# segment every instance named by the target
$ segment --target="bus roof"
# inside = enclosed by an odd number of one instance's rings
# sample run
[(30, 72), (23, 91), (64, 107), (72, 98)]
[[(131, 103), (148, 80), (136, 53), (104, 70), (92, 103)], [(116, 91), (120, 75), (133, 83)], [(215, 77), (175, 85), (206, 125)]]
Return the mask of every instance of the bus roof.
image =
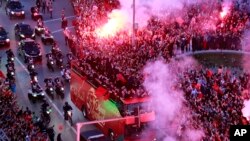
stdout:
[(130, 104), (141, 103), (150, 101), (150, 97), (148, 96), (144, 97), (140, 97), (142, 98), (138, 97), (131, 98), (125, 99), (121, 98), (121, 100), (123, 103), (124, 104)]

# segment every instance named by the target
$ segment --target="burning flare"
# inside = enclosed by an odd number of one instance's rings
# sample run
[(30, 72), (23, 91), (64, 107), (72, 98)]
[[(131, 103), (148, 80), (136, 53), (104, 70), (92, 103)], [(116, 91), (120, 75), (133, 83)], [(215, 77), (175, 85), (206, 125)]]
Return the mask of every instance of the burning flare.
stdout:
[(101, 27), (97, 28), (95, 31), (98, 37), (103, 38), (107, 38), (115, 36), (117, 33), (123, 30), (125, 30), (126, 26), (127, 17), (125, 13), (124, 12), (123, 14), (121, 10), (113, 10), (108, 16), (108, 22)]
[(222, 11), (220, 13), (220, 18), (223, 19), (230, 13), (230, 11), (232, 3), (233, 2), (227, 0), (223, 2), (222, 5)]

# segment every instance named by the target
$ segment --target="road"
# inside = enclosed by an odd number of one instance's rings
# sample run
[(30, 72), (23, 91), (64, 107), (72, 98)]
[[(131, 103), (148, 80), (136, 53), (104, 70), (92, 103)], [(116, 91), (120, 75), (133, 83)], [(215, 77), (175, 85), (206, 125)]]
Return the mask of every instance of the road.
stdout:
[[(0, 23), (7, 31), (11, 40), (11, 44), (10, 48), (14, 51), (16, 57), (15, 61), (17, 86), (17, 96), (19, 105), (24, 107), (28, 107), (38, 115), (40, 111), (40, 104), (38, 103), (33, 104), (29, 100), (27, 96), (27, 92), (30, 87), (30, 79), (26, 67), (26, 65), (21, 57), (17, 55), (17, 45), (18, 43), (15, 39), (14, 29), (14, 25), (19, 22), (24, 22), (30, 24), (33, 28), (36, 24), (36, 22), (31, 20), (30, 7), (35, 5), (35, 0), (20, 0), (24, 6), (26, 17), (24, 20), (20, 19), (13, 19), (11, 20), (6, 16), (4, 8), (5, 6), (5, 1), (0, 9)], [(63, 112), (62, 107), (66, 100), (73, 108), (73, 123), (79, 122), (86, 121), (83, 117), (81, 113), (72, 103), (70, 99), (69, 90), (69, 84), (67, 84), (65, 90), (66, 90), (65, 99), (56, 98), (52, 101), (47, 95), (46, 98), (49, 103), (53, 108), (53, 111), (51, 115), (51, 125), (55, 125), (56, 134), (57, 133), (61, 132), (63, 140), (68, 141), (72, 141), (76, 139), (76, 133), (75, 126), (71, 127), (68, 122), (65, 122), (63, 118)], [(71, 5), (70, 0), (56, 0), (53, 4), (53, 19), (50, 19), (50, 15), (47, 13), (44, 14), (44, 22), (45, 24), (53, 34), (60, 48), (63, 52), (65, 54), (69, 52), (69, 48), (65, 44), (64, 40), (64, 36), (61, 29), (61, 12), (64, 7), (65, 9), (65, 15), (68, 19), (69, 27), (71, 27), (72, 19), (74, 18), (73, 9)], [(46, 46), (42, 44), (40, 37), (36, 36), (36, 41), (42, 46), (41, 48), (43, 55), (43, 59), (42, 64), (36, 64), (36, 70), (38, 73), (38, 79), (41, 86), (44, 87), (44, 83), (43, 82), (44, 78), (49, 77), (56, 78), (54, 77), (60, 76), (60, 70), (58, 69), (53, 73), (49, 71), (46, 66), (46, 61), (45, 54), (49, 52), (52, 46)], [(2, 63), (1, 68), (5, 73), (7, 69), (3, 66), (6, 64), (6, 56), (5, 51), (9, 48), (1, 48), (0, 54), (2, 57)], [(66, 62), (66, 60), (63, 61)]]

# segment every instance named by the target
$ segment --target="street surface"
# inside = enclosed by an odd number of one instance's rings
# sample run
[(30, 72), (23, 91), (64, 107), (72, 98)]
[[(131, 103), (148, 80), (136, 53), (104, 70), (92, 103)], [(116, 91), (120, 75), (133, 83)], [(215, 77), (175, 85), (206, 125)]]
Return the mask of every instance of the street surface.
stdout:
[[(19, 105), (24, 108), (28, 107), (38, 115), (40, 116), (40, 103), (31, 103), (27, 95), (28, 90), (30, 87), (30, 78), (27, 70), (26, 65), (21, 57), (17, 53), (17, 47), (18, 43), (15, 38), (14, 29), (14, 25), (19, 22), (24, 22), (30, 24), (34, 29), (36, 22), (31, 19), (31, 15), (30, 8), (35, 5), (35, 0), (20, 0), (24, 6), (26, 17), (25, 19), (12, 19), (11, 21), (5, 12), (5, 0), (0, 10), (0, 24), (8, 31), (11, 42), (11, 46), (10, 47), (13, 51), (16, 57), (15, 61), (16, 75), (16, 79), (17, 91), (16, 93), (18, 100)], [(46, 99), (52, 107), (53, 111), (51, 115), (51, 125), (55, 125), (54, 129), (56, 132), (55, 140), (58, 133), (61, 132), (64, 141), (73, 141), (76, 139), (76, 135), (75, 124), (72, 128), (68, 122), (64, 121), (62, 108), (66, 100), (72, 106), (73, 110), (73, 123), (85, 121), (80, 110), (77, 109), (72, 103), (70, 99), (69, 90), (69, 84), (66, 84), (65, 91), (66, 89), (65, 97), (63, 100), (60, 98), (56, 98), (52, 101), (46, 94)], [(53, 19), (51, 19), (49, 13), (45, 13), (43, 16), (45, 25), (52, 32), (55, 39), (59, 47), (65, 55), (69, 52), (69, 48), (65, 44), (64, 37), (63, 33), (61, 29), (61, 12), (64, 7), (65, 9), (65, 15), (68, 20), (68, 28), (73, 29), (71, 24), (74, 17), (73, 9), (71, 5), (70, 0), (56, 0), (53, 4)], [(39, 36), (37, 36), (36, 40), (41, 46), (43, 58), (42, 64), (36, 64), (36, 70), (38, 73), (38, 77), (39, 83), (44, 89), (44, 78), (49, 77), (56, 78), (54, 77), (61, 76), (60, 71), (57, 67), (55, 72), (51, 72), (47, 69), (46, 62), (45, 54), (49, 52), (52, 46), (47, 46), (43, 45)], [(1, 69), (6, 73), (5, 63), (6, 65), (6, 55), (5, 51), (9, 48), (1, 48), (0, 55), (2, 59)], [(64, 63), (66, 63), (66, 59), (65, 57)]]

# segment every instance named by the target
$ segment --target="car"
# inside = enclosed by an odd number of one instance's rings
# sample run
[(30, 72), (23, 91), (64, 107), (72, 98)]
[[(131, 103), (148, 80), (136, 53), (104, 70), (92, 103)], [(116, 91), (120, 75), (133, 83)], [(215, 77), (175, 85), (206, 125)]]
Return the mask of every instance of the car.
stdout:
[(35, 34), (35, 30), (32, 28), (31, 27), (29, 24), (21, 23), (17, 23), (14, 28), (15, 34), (17, 38), (17, 39), (22, 40), (27, 38), (31, 38), (31, 39), (35, 40), (36, 35)]
[(5, 29), (1, 26), (0, 27), (0, 47), (6, 46), (9, 47), (10, 45), (10, 40), (8, 36), (6, 35), (8, 34)]
[(96, 129), (95, 131), (95, 129), (93, 130), (85, 131), (80, 133), (80, 141), (111, 141), (106, 137), (105, 137), (103, 133), (100, 131)]
[(28, 58), (32, 58), (35, 61), (41, 61), (42, 59), (41, 51), (40, 49), (40, 45), (33, 40), (29, 38), (28, 39), (22, 40), (19, 42), (18, 53), (18, 55), (23, 57), (24, 58), (24, 62), (27, 63), (28, 59)]
[(14, 17), (20, 17), (24, 19), (25, 17), (25, 11), (23, 9), (24, 6), (22, 5), (20, 1), (16, 0), (10, 0), (12, 1), (7, 1), (5, 9), (6, 11), (6, 13), (9, 17), (11, 19)]

